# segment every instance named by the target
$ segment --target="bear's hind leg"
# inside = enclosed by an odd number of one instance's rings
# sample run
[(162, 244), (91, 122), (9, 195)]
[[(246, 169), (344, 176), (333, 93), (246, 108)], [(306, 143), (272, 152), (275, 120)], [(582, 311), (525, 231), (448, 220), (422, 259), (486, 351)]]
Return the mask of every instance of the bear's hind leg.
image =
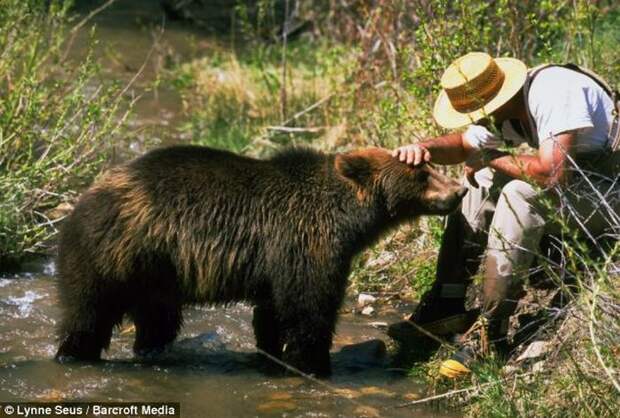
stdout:
[(136, 330), (136, 335), (133, 350), (137, 356), (147, 356), (157, 354), (163, 351), (165, 347), (175, 339), (182, 325), (182, 304), (179, 298), (173, 293), (158, 292), (146, 295), (132, 312)]
[(280, 326), (273, 307), (270, 303), (264, 303), (256, 306), (253, 312), (253, 319), (252, 323), (256, 340), (256, 345), (257, 349), (261, 350), (278, 359), (282, 359), (283, 345), (282, 337), (280, 333)]

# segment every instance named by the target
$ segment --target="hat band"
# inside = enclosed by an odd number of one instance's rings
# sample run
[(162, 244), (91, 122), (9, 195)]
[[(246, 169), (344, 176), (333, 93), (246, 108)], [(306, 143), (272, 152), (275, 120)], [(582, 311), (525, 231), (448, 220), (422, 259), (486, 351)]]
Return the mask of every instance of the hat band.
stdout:
[(483, 72), (480, 76), (462, 85), (452, 89), (445, 90), (452, 105), (455, 110), (461, 113), (469, 113), (481, 109), (496, 96), (501, 89), (505, 78), (504, 73), (494, 61), (488, 70)]

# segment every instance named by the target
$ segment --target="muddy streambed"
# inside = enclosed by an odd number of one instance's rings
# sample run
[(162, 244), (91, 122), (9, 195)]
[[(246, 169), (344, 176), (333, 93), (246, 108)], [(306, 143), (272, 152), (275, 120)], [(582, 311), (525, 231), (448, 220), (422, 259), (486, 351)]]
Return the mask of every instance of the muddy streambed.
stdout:
[(29, 272), (0, 276), (0, 401), (57, 401), (61, 400), (134, 401), (160, 401), (181, 402), (182, 417), (243, 417), (260, 416), (315, 417), (340, 417), (363, 416), (364, 408), (383, 417), (450, 416), (427, 406), (399, 408), (392, 407), (424, 395), (424, 387), (401, 371), (390, 368), (389, 360), (372, 340), (386, 338), (383, 331), (374, 327), (372, 322), (398, 320), (400, 312), (393, 310), (373, 318), (344, 312), (340, 319), (332, 352), (333, 376), (324, 382), (328, 387), (297, 376), (274, 376), (261, 371), (262, 360), (254, 350), (254, 339), (251, 327), (251, 308), (242, 304), (227, 308), (194, 307), (185, 310), (185, 325), (178, 339), (166, 352), (156, 359), (144, 363), (134, 359), (131, 349), (134, 335), (130, 322), (115, 331), (110, 348), (102, 362), (93, 364), (58, 364), (52, 360), (56, 347), (54, 331), (59, 315), (54, 264), (47, 261)]

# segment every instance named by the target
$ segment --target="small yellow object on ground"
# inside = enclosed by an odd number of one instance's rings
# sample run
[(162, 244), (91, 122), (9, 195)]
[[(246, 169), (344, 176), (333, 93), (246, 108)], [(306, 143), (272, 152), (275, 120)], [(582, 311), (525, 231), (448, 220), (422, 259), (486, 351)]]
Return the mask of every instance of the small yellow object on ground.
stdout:
[(471, 370), (464, 365), (458, 361), (452, 359), (448, 359), (442, 363), (439, 370), (439, 374), (445, 377), (452, 379), (462, 377), (471, 373)]

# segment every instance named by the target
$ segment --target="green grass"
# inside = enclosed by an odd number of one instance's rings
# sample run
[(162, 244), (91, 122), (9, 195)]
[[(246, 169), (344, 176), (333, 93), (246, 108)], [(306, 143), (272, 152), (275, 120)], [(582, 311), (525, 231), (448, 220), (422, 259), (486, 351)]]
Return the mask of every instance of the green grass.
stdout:
[(213, 147), (229, 149), (236, 152), (246, 152), (270, 143), (274, 145), (292, 142), (308, 142), (316, 139), (326, 132), (335, 119), (330, 107), (320, 108), (294, 120), (288, 127), (312, 128), (305, 133), (289, 133), (269, 128), (273, 126), (279, 126), (292, 117), (327, 96), (338, 91), (347, 76), (346, 64), (351, 57), (340, 46), (321, 43), (293, 43), (286, 49), (286, 64), (283, 64), (282, 52), (278, 47), (261, 45), (236, 53), (226, 50), (218, 50), (206, 56), (172, 70), (170, 76), (172, 83), (178, 87), (187, 105), (189, 120), (181, 129), (190, 135), (192, 142)]

